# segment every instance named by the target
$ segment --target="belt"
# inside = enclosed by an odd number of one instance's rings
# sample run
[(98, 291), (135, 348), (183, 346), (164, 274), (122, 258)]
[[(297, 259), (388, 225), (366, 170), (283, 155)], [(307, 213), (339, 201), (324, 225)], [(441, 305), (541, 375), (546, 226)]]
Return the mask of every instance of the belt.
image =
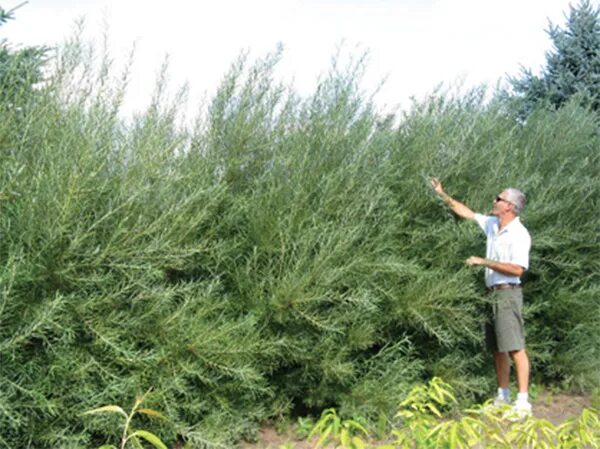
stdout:
[(497, 284), (491, 287), (488, 287), (487, 290), (489, 292), (502, 290), (513, 289), (517, 289), (521, 288), (521, 284), (502, 283), (504, 284)]

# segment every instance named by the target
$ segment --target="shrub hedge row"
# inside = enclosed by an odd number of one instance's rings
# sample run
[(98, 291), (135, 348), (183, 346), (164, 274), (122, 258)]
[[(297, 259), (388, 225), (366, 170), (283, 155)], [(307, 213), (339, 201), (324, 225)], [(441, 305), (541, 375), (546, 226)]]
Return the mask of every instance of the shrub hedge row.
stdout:
[(181, 437), (196, 447), (226, 445), (255, 430), (259, 421), (292, 413), (312, 413), (333, 405), (343, 414), (377, 420), (396, 411), (400, 399), (419, 380), (437, 375), (452, 383), (464, 400), (482, 400), (493, 388), (490, 357), (483, 352), (480, 322), (487, 306), (481, 271), (466, 268), (464, 259), (484, 252), (484, 237), (473, 224), (458, 221), (430, 190), (429, 176), (441, 178), (447, 191), (479, 211), (488, 211), (496, 194), (508, 185), (521, 188), (529, 198), (523, 220), (533, 236), (531, 268), (524, 278), (528, 340), (535, 382), (560, 382), (584, 390), (600, 385), (599, 137), (597, 116), (571, 104), (557, 111), (538, 111), (524, 123), (516, 121), (500, 101), (484, 101), (484, 91), (477, 89), (462, 95), (437, 94), (396, 118), (381, 115), (360, 88), (361, 60), (342, 69), (334, 65), (309, 98), (273, 80), (279, 53), (250, 64), (244, 57), (234, 63), (206, 111), (191, 129), (180, 126), (181, 97), (163, 98), (167, 85), (160, 80), (151, 107), (127, 123), (118, 114), (126, 87), (105, 65), (95, 73), (79, 42), (64, 47), (48, 80), (20, 103), (0, 103), (0, 445), (11, 447), (80, 447), (94, 444), (119, 431), (112, 420), (81, 418), (80, 413), (110, 402), (128, 406), (134, 397), (152, 388), (147, 402), (170, 417), (159, 432), (167, 442)]

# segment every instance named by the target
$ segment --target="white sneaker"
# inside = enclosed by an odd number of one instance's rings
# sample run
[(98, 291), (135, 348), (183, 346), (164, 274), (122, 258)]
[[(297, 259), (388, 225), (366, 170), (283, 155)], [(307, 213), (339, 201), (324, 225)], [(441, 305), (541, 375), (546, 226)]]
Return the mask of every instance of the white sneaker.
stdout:
[(512, 407), (503, 416), (503, 418), (512, 421), (517, 421), (526, 419), (532, 415), (532, 406), (529, 402), (521, 401), (516, 401)]

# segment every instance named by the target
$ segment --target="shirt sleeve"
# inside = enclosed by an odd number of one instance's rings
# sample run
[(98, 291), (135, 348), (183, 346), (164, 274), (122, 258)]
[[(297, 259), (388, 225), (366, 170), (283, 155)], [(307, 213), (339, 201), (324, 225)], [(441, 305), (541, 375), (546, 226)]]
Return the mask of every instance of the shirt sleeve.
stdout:
[(474, 213), (474, 219), (479, 226), (487, 236), (488, 231), (488, 227), (489, 219), (493, 217), (483, 215), (478, 213)]

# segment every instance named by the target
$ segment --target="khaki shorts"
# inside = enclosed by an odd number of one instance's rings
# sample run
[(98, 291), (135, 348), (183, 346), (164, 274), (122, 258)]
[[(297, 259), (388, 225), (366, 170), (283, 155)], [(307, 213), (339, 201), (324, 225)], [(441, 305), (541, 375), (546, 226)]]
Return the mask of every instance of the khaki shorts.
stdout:
[(521, 288), (499, 290), (491, 293), (492, 305), (492, 314), (485, 326), (486, 347), (493, 352), (509, 352), (521, 350), (525, 348), (524, 322), (522, 312), (523, 297)]

